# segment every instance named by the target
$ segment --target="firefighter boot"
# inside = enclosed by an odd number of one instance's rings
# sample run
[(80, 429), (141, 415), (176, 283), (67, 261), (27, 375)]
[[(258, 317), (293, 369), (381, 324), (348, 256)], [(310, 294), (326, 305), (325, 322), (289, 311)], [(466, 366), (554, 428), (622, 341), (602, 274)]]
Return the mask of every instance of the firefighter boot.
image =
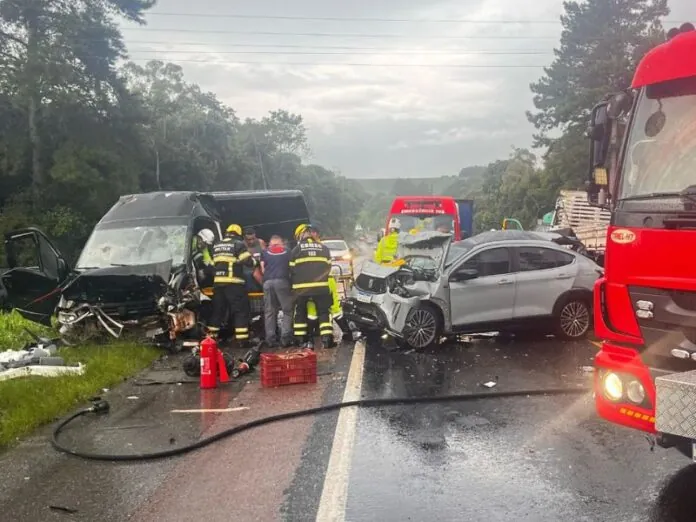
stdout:
[(332, 335), (325, 335), (321, 337), (321, 338), (324, 349), (326, 349), (335, 348), (337, 345)]

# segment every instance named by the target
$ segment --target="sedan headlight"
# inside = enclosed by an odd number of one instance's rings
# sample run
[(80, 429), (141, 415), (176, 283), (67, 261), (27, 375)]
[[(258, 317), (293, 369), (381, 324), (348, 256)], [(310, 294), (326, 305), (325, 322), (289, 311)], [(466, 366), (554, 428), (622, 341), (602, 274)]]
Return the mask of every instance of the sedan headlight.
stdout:
[(343, 260), (348, 261), (352, 259), (352, 255), (349, 253), (342, 256), (342, 258)]

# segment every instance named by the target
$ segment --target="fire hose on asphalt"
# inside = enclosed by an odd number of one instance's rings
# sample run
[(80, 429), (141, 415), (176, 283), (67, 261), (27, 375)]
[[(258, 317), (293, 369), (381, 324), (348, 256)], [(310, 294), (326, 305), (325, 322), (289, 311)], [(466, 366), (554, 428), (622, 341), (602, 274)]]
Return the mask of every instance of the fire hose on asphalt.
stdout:
[(59, 435), (74, 420), (89, 413), (104, 414), (109, 413), (110, 405), (106, 400), (95, 400), (91, 407), (76, 412), (59, 422), (53, 431), (51, 444), (58, 451), (76, 457), (88, 460), (101, 461), (130, 462), (162, 459), (182, 455), (203, 448), (221, 440), (260, 426), (291, 419), (336, 411), (346, 407), (375, 408), (389, 406), (432, 403), (464, 402), (489, 399), (519, 397), (570, 395), (580, 395), (589, 392), (588, 387), (572, 388), (561, 388), (539, 389), (448, 395), (431, 397), (365, 399), (329, 404), (317, 407), (274, 415), (251, 421), (177, 448), (147, 453), (119, 454), (93, 453), (69, 448), (59, 443)]

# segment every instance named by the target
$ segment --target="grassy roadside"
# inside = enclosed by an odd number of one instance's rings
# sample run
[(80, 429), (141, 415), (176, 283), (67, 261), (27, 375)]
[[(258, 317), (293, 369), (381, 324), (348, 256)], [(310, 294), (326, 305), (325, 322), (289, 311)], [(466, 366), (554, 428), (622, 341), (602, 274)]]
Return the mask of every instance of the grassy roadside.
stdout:
[[(112, 386), (151, 364), (161, 353), (158, 349), (129, 342), (61, 348), (60, 354), (66, 361), (86, 364), (85, 374), (78, 376), (65, 376), (48, 378), (40, 377), (19, 378), (0, 382), (0, 448), (7, 446), (41, 426), (67, 413), (77, 404), (98, 393), (102, 388)], [(27, 321), (14, 314), (0, 314), (0, 351), (11, 349), (21, 349), (31, 338), (22, 328), (26, 326), (39, 335), (51, 336), (51, 330)]]

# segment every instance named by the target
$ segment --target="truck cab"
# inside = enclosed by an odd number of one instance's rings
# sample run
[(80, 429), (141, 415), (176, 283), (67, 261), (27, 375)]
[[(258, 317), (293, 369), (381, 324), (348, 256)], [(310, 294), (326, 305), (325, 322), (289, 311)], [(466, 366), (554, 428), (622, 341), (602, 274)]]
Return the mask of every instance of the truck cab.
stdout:
[(397, 218), (401, 224), (401, 231), (414, 233), (422, 231), (439, 231), (453, 234), (455, 240), (461, 240), (473, 235), (473, 201), (466, 199), (459, 200), (445, 196), (398, 196), (393, 200), (387, 220), (386, 228), (388, 231), (391, 220)]
[(609, 421), (657, 435), (659, 443), (668, 446), (696, 440), (696, 418), (693, 413), (696, 390), (696, 272), (691, 254), (696, 240), (696, 86), (696, 32), (690, 23), (670, 32), (668, 41), (649, 51), (639, 64), (629, 90), (608, 96), (593, 108), (587, 135), (590, 139), (590, 162), (588, 176), (588, 202), (612, 212), (606, 238), (605, 274), (594, 286), (595, 333), (603, 342), (595, 361), (595, 400), (598, 413)]

